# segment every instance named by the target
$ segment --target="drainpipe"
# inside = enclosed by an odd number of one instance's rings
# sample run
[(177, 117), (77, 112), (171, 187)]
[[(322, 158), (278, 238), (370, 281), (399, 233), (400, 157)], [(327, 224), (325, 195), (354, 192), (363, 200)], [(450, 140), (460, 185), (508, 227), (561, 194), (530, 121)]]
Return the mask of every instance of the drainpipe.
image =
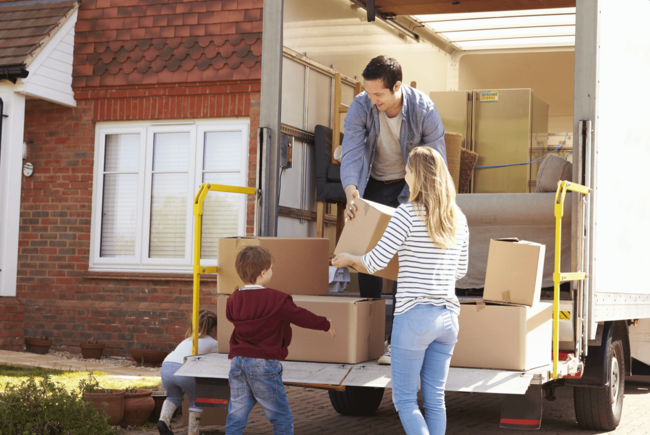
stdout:
[(28, 77), (29, 73), (30, 72), (19, 66), (10, 66), (8, 67), (0, 67), (0, 80), (7, 80), (15, 84), (17, 83), (17, 79), (20, 78), (24, 79)]

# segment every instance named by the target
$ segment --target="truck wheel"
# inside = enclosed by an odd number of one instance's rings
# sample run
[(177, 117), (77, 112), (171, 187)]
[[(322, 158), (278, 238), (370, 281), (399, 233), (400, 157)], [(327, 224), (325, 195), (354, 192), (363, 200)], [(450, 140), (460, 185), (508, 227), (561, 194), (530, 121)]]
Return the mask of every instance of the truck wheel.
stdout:
[(625, 384), (625, 363), (623, 345), (621, 339), (612, 342), (610, 338), (607, 343), (608, 347), (607, 352), (608, 386), (602, 388), (574, 387), (574, 404), (577, 421), (582, 429), (611, 431), (617, 428), (621, 419)]
[(330, 390), (329, 395), (332, 406), (339, 414), (349, 416), (368, 416), (374, 414), (380, 405), (384, 392), (384, 388), (376, 388), (348, 386), (344, 391), (336, 391)]

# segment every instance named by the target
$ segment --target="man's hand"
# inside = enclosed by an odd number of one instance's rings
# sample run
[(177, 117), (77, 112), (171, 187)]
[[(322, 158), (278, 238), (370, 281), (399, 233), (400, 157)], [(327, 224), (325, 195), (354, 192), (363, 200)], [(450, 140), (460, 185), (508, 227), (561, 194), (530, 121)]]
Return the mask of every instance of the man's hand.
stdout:
[(327, 319), (330, 321), (330, 328), (328, 332), (331, 334), (332, 338), (335, 338), (336, 336), (336, 329), (333, 325), (331, 321), (331, 319)]
[(356, 205), (354, 204), (354, 200), (359, 197), (359, 193), (356, 186), (352, 185), (345, 186), (345, 190), (347, 201), (345, 212), (345, 220), (351, 220), (355, 217), (355, 213), (357, 209)]

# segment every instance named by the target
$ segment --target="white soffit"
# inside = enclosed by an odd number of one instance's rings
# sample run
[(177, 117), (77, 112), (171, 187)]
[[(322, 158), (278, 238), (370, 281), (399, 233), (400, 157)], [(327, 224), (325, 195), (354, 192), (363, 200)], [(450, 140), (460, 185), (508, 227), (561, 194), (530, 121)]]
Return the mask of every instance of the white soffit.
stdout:
[(462, 51), (517, 48), (518, 49), (548, 47), (575, 47), (575, 8), (551, 9), (453, 14), (418, 15), (414, 18)]

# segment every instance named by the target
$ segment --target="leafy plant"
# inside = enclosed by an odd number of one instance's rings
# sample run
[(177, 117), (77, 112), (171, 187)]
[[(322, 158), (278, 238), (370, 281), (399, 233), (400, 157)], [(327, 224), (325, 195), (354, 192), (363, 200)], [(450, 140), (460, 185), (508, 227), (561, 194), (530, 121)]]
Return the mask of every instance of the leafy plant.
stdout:
[(98, 340), (94, 337), (91, 338), (86, 341), (86, 343), (91, 344), (98, 344)]
[(81, 379), (79, 383), (79, 390), (81, 394), (85, 393), (89, 393), (96, 392), (100, 390), (99, 381), (95, 377), (93, 372), (89, 372), (87, 379)]
[(108, 424), (106, 415), (100, 415), (93, 406), (88, 406), (80, 392), (69, 392), (63, 387), (53, 382), (47, 374), (38, 383), (34, 377), (30, 377), (19, 384), (7, 384), (4, 392), (0, 397), (0, 435), (113, 435), (123, 433), (119, 428), (113, 428)]

